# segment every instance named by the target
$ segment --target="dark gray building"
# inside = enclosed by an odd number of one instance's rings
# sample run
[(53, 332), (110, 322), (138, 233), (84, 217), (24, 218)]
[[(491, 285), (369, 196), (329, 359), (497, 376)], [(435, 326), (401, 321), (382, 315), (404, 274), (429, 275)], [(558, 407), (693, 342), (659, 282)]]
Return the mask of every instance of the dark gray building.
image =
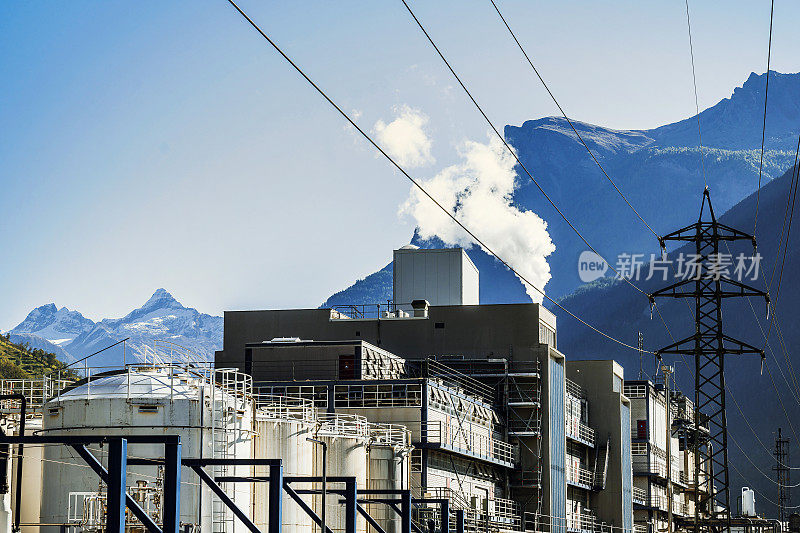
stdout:
[[(479, 413), (486, 409), (467, 389), (483, 385), (483, 401), (491, 408), (491, 422), (482, 426), (475, 421), (475, 431), (503, 450), (513, 450), (511, 463), (506, 453), (462, 453), (455, 449), (432, 450), (421, 431), (417, 432), (421, 492), (460, 491), (457, 481), (468, 471), (478, 474), (472, 486), (494, 493), (486, 500), (512, 501), (520, 518), (508, 522), (507, 529), (530, 529), (590, 533), (609, 525), (632, 528), (629, 416), (625, 418), (625, 400), (621, 390), (621, 367), (610, 362), (587, 362), (585, 367), (572, 367), (557, 349), (556, 317), (539, 304), (465, 305), (430, 306), (426, 300), (397, 304), (345, 306), (332, 309), (230, 311), (225, 313), (224, 348), (216, 354), (216, 366), (238, 368), (252, 374), (256, 386), (264, 387), (268, 393), (314, 397), (327, 410), (356, 409), (373, 421), (405, 422), (414, 433), (414, 421), (430, 423), (424, 412), (443, 383), (465, 398), (466, 412)], [(358, 404), (369, 395), (402, 403), (405, 395), (420, 394), (420, 402), (409, 406), (422, 411), (401, 421), (390, 414), (391, 406)], [(473, 492), (452, 495), (464, 507), (483, 505)], [(583, 409), (567, 415), (566, 406), (579, 388)], [(434, 405), (441, 415), (458, 418), (460, 409)], [(588, 420), (589, 408), (599, 414), (591, 419), (603, 428), (598, 439)], [(443, 461), (442, 451), (460, 455), (459, 461)], [(581, 460), (570, 471), (567, 464), (568, 455)], [(476, 479), (492, 480), (491, 486)], [(605, 413), (617, 413), (606, 420)]]

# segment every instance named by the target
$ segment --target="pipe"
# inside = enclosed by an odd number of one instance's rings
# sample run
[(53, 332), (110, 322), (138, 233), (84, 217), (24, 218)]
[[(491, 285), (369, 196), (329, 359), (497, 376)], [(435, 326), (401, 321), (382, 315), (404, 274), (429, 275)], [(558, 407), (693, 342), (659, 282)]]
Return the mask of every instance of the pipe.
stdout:
[(322, 440), (313, 438), (307, 438), (307, 441), (321, 445), (323, 453), (322, 460), (322, 494), (321, 519), (321, 529), (322, 533), (326, 533), (326, 508), (327, 486), (327, 465), (328, 443)]
[[(15, 493), (16, 496), (14, 514), (14, 522), (13, 531), (16, 533), (20, 531), (21, 497), (23, 466), (23, 459), (24, 445), (21, 441), (18, 446), (18, 451)], [(0, 394), (0, 400), (13, 400), (15, 399), (20, 401), (20, 417), (19, 436), (24, 436), (25, 431), (25, 427), (27, 400), (23, 394), (19, 393), (14, 393), (10, 394)]]

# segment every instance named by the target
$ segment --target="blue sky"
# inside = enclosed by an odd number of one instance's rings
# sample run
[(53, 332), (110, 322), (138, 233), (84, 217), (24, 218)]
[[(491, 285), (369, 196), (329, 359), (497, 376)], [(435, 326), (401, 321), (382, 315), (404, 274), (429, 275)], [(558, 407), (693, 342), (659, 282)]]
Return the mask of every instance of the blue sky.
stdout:
[[(0, 240), (4, 251), (0, 269), (0, 329), (12, 328), (31, 308), (52, 301), (80, 311), (92, 319), (121, 315), (144, 302), (157, 287), (165, 287), (186, 304), (216, 315), (226, 309), (317, 306), (329, 295), (389, 262), (392, 249), (407, 243), (414, 224), (397, 213), (409, 190), (406, 180), (375, 155), (223, 0), (195, 2), (75, 2), (3, 3), (0, 7)], [(693, 115), (694, 105), (683, 2), (530, 2), (499, 0), (499, 4), (571, 117), (616, 128), (649, 128)], [(242, 0), (240, 4), (346, 110), (355, 112), (366, 129), (392, 119), (394, 106), (408, 105), (428, 115), (434, 163), (416, 172), (423, 178), (458, 160), (457, 145), (467, 139), (486, 141), (486, 125), (458, 89), (399, 2), (259, 2)], [(555, 108), (533, 76), (487, 1), (412, 2), (412, 6), (494, 121), (501, 126), (556, 113)], [(729, 95), (752, 71), (764, 72), (770, 2), (694, 3), (692, 13), (701, 109)], [(797, 72), (800, 38), (791, 26), (800, 14), (798, 3), (777, 1), (772, 69)]]

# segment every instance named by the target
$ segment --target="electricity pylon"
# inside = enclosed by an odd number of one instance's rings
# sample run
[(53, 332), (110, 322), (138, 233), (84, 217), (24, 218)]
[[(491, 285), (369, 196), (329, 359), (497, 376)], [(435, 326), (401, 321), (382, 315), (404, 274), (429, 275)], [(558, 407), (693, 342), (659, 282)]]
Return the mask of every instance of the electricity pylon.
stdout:
[(720, 243), (724, 241), (748, 240), (752, 242), (755, 252), (755, 237), (716, 221), (709, 193), (707, 187), (704, 191), (698, 222), (659, 238), (661, 247), (665, 251), (667, 242), (695, 243), (695, 253), (692, 276), (654, 292), (650, 297), (652, 306), (658, 297), (695, 299), (695, 332), (691, 336), (658, 350), (657, 354), (675, 354), (695, 356), (695, 384), (694, 437), (691, 442), (694, 453), (694, 500), (695, 504), (694, 529), (696, 533), (729, 530), (731, 515), (728, 462), (728, 438), (726, 412), (725, 355), (744, 354), (758, 354), (765, 357), (762, 350), (726, 335), (723, 330), (722, 303), (726, 298), (759, 296), (769, 300), (766, 293), (728, 277), (720, 267)]
[(783, 525), (788, 519), (786, 509), (790, 499), (790, 485), (789, 448), (789, 439), (781, 436), (781, 428), (778, 428), (778, 432), (775, 441), (775, 450), (776, 464), (773, 468), (776, 472), (777, 476), (778, 490), (778, 504), (779, 520)]

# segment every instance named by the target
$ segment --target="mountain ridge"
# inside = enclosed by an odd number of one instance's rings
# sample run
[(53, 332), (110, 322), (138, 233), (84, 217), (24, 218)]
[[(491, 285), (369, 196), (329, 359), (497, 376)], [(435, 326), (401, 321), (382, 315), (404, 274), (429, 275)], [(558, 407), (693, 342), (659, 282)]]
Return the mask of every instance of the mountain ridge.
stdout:
[[(715, 204), (720, 212), (724, 212), (756, 189), (758, 183), (765, 74), (751, 73), (741, 86), (734, 88), (731, 96), (700, 112), (704, 149), (698, 147), (697, 115), (649, 130), (617, 130), (572, 119), (573, 124), (617, 186), (655, 232), (662, 234), (693, 216), (693, 200), (707, 182), (715, 191)], [(505, 137), (525, 166), (562, 211), (594, 247), (613, 265), (620, 253), (658, 253), (657, 240), (626, 204), (593, 161), (564, 117), (543, 117), (504, 127)], [(543, 289), (549, 296), (557, 298), (568, 295), (582, 284), (577, 271), (578, 257), (587, 247), (544, 197), (523, 171), (518, 169), (518, 185), (512, 200), (517, 208), (533, 211), (545, 220), (556, 250), (548, 259), (553, 277)], [(784, 74), (770, 70), (770, 94), (762, 178), (762, 185), (783, 173), (793, 162), (795, 141), (800, 130), (800, 73)], [(496, 261), (480, 249), (474, 247), (466, 251), (481, 271), (481, 302), (530, 302), (514, 273), (492, 267)], [(382, 302), (392, 298), (391, 288), (369, 274), (324, 301), (343, 305)], [(421, 241), (415, 233), (410, 242), (423, 248), (443, 245), (440, 240)], [(483, 277), (498, 276), (489, 284), (484, 284)], [(671, 198), (670, 207), (666, 208), (663, 198)]]
[(142, 306), (133, 310), (121, 318), (108, 318), (95, 322), (74, 311), (69, 311), (66, 307), (58, 308), (53, 302), (36, 308), (18, 325), (9, 331), (9, 338), (15, 342), (29, 345), (55, 354), (63, 360), (70, 362), (86, 356), (127, 338), (125, 344), (106, 351), (92, 358), (89, 366), (114, 366), (120, 364), (130, 356), (142, 358), (147, 347), (157, 340), (171, 342), (194, 351), (201, 359), (213, 360), (214, 351), (222, 348), (222, 335), (223, 319), (184, 306), (163, 288), (158, 288)]

